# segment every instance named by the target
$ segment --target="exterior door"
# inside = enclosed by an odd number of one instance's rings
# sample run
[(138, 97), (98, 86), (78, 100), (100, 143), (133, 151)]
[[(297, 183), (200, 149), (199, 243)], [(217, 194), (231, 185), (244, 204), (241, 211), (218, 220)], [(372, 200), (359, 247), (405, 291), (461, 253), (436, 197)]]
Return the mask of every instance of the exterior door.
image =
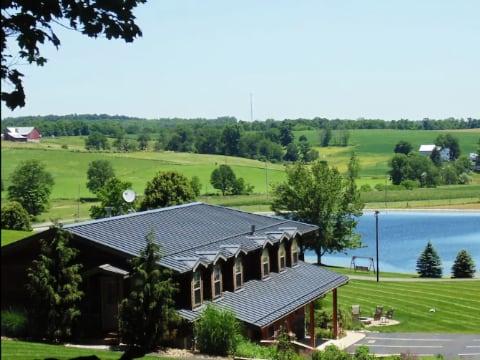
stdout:
[(102, 330), (118, 330), (118, 308), (120, 300), (120, 288), (119, 279), (115, 277), (102, 277), (101, 280), (101, 296), (102, 318)]

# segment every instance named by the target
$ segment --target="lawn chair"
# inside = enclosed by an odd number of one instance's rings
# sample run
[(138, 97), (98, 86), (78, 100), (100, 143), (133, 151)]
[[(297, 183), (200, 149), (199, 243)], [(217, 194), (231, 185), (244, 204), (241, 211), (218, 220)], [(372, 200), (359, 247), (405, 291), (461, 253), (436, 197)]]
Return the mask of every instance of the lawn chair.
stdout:
[(377, 306), (375, 310), (374, 317), (374, 321), (378, 321), (382, 318), (383, 314), (383, 306)]
[(394, 311), (394, 309), (393, 308), (389, 308), (391, 309), (387, 310), (386, 314), (386, 318), (389, 319), (393, 319)]
[(359, 321), (360, 315), (360, 305), (352, 305), (352, 318), (355, 320)]

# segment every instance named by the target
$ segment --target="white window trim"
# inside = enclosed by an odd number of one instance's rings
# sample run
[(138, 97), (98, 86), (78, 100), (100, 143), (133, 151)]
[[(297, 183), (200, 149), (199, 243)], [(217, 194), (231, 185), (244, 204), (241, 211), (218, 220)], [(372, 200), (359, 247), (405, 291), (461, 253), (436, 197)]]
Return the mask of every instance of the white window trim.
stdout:
[[(261, 271), (262, 279), (266, 279), (270, 278), (270, 271), (271, 273), (270, 264), (270, 256), (269, 252), (267, 248), (266, 248), (262, 251), (261, 258)], [(264, 265), (267, 264), (268, 264), (268, 274), (265, 274), (264, 271)], [(267, 255), (267, 259), (268, 259), (265, 263), (264, 260), (264, 256), (265, 252)]]
[[(223, 276), (221, 267), (218, 263), (217, 265), (214, 265), (214, 267), (212, 271), (212, 299), (214, 299), (214, 300), (222, 297), (223, 289), (223, 283), (222, 285)], [(220, 284), (220, 293), (218, 294), (215, 293), (215, 284), (219, 282)], [(219, 269), (220, 271), (220, 276), (219, 280), (215, 280), (215, 269)]]
[[(192, 278), (192, 308), (195, 308), (201, 306), (203, 302), (203, 282), (202, 275), (198, 270), (193, 273)], [(200, 276), (199, 287), (195, 287), (195, 274), (197, 274), (197, 272)], [(195, 302), (195, 292), (197, 291), (200, 290), (200, 302), (198, 303)]]
[[(233, 265), (234, 269), (233, 271), (233, 275), (234, 291), (237, 291), (243, 288), (244, 284), (244, 270), (243, 263), (241, 258), (236, 258)], [(237, 284), (237, 275), (240, 274), (242, 280), (240, 285)], [(237, 270), (237, 262), (240, 263), (240, 269), (241, 269), (238, 273)]]
[[(291, 267), (294, 267), (298, 265), (299, 255), (299, 250), (298, 243), (296, 239), (295, 238), (292, 242), (291, 247)], [(297, 257), (297, 261), (294, 264), (294, 253), (293, 248), (294, 250), (294, 245), (296, 245), (296, 249), (295, 253), (297, 254), (296, 259)]]
[[(278, 266), (279, 272), (283, 272), (286, 271), (287, 267), (287, 257), (286, 250), (284, 244), (280, 244), (279, 246), (278, 253)], [(283, 256), (284, 262), (284, 266), (282, 269), (281, 264), (281, 259)], [(281, 255), (281, 251), (283, 248), (283, 255), (282, 257)]]

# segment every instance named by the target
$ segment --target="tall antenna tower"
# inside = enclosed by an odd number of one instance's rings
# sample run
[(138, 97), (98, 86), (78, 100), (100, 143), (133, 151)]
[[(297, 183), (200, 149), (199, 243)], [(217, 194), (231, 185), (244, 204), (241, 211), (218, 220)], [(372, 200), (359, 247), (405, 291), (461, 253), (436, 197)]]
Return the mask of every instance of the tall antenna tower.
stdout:
[(253, 108), (253, 95), (254, 94), (250, 93), (250, 118), (252, 123), (254, 121)]

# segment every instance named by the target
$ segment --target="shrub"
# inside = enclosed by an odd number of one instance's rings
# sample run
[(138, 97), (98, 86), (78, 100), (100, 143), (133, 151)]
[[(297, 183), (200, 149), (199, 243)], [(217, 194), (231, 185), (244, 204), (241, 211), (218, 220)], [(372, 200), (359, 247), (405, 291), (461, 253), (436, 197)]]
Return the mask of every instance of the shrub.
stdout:
[(461, 250), (457, 255), (454, 263), (452, 267), (452, 278), (473, 278), (475, 273), (475, 264), (472, 258), (469, 253), (465, 250)]
[(405, 180), (401, 182), (401, 184), (404, 188), (408, 190), (412, 190), (419, 187), (420, 185), (420, 183), (418, 181), (414, 180)]
[(354, 354), (354, 359), (357, 360), (371, 360), (375, 359), (375, 357), (372, 353), (371, 355), (369, 349), (367, 346), (363, 345), (357, 348)]
[(62, 144), (61, 147), (63, 149), (68, 149), (69, 148), (67, 144)]
[(384, 191), (385, 187), (385, 185), (381, 184), (376, 184), (374, 187), (375, 190), (380, 191)]
[(27, 318), (26, 314), (22, 311), (10, 309), (9, 310), (1, 311), (1, 332), (2, 336), (17, 337), (21, 337), (26, 335), (27, 325)]
[(29, 214), (27, 212), (19, 202), (13, 201), (1, 208), (1, 229), (20, 230), (27, 231), (31, 230)]
[(337, 348), (337, 347), (333, 345), (329, 345), (322, 351), (316, 351), (312, 353), (312, 360), (350, 360), (350, 355), (347, 353)]
[(372, 191), (372, 187), (368, 184), (363, 184), (362, 186), (361, 184), (360, 191), (364, 192), (368, 192)]
[(200, 352), (207, 354), (214, 355), (224, 356), (235, 353), (239, 341), (240, 327), (239, 323), (231, 311), (217, 308), (209, 304), (200, 317), (195, 323), (194, 327), (194, 331), (197, 345)]
[(464, 185), (471, 183), (472, 179), (467, 173), (461, 173), (458, 178), (458, 183)]
[(241, 336), (238, 340), (237, 347), (235, 353), (235, 355), (239, 357), (267, 359), (273, 359), (276, 354), (276, 348), (272, 346), (262, 346), (246, 339)]

